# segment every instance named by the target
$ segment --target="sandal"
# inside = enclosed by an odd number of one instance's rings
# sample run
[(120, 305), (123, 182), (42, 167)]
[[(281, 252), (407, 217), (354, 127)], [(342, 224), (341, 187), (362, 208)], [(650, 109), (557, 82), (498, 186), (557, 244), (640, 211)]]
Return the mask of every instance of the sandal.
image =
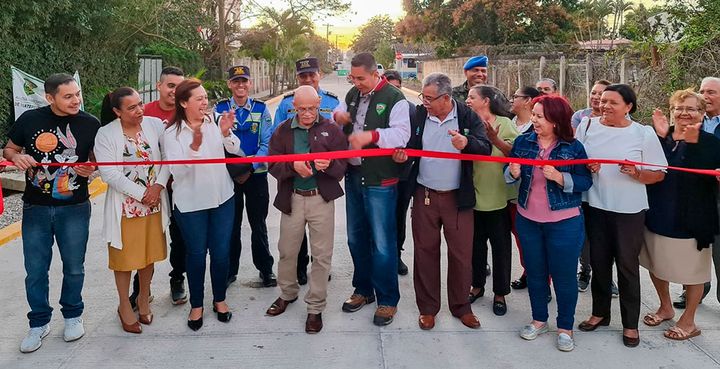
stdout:
[(653, 313), (649, 313), (644, 316), (643, 321), (644, 324), (652, 327), (660, 325), (662, 322), (667, 321), (673, 319), (671, 318), (663, 318), (658, 315), (659, 314)]
[(701, 331), (696, 328), (695, 330), (689, 333), (685, 331), (677, 326), (673, 326), (664, 332), (664, 336), (669, 339), (680, 341), (695, 337), (700, 335)]

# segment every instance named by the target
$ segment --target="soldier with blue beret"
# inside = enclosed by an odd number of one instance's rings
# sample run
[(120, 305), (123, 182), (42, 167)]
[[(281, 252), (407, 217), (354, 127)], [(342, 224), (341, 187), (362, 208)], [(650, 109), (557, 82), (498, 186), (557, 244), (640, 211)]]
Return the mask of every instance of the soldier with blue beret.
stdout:
[[(273, 287), (277, 285), (276, 277), (273, 273), (274, 260), (269, 250), (266, 220), (269, 208), (269, 194), (267, 174), (267, 163), (254, 163), (247, 166), (246, 170), (233, 175), (234, 183), (236, 209), (230, 249), (230, 266), (228, 276), (228, 284), (235, 281), (239, 268), (239, 260), (242, 246), (240, 232), (244, 207), (247, 207), (247, 214), (252, 232), (251, 245), (253, 263), (258, 270), (264, 287)], [(228, 68), (227, 85), (232, 93), (232, 97), (218, 102), (215, 108), (216, 115), (229, 111), (234, 112), (236, 118), (233, 133), (240, 139), (242, 151), (248, 156), (267, 156), (269, 143), (273, 130), (273, 122), (265, 103), (249, 97), (253, 83), (248, 66), (239, 65)]]
[(474, 86), (480, 84), (486, 84), (488, 75), (488, 57), (485, 55), (477, 55), (468, 59), (463, 68), (466, 80), (462, 85), (454, 87), (452, 90), (452, 96), (459, 102), (465, 104), (469, 90)]

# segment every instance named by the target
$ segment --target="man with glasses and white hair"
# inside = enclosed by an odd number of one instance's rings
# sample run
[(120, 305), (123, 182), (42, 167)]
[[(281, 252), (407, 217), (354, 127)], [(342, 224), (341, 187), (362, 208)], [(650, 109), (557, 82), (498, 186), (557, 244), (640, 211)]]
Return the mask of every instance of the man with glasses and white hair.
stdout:
[[(473, 243), (473, 208), (476, 200), (473, 179), (473, 162), (430, 158), (414, 158), (408, 179), (414, 186), (414, 196), (411, 216), (415, 255), (414, 262), (414, 284), (416, 299), (420, 314), (418, 324), (422, 330), (432, 329), (435, 324), (435, 315), (440, 311), (441, 289), (440, 261), (441, 227), (447, 243), (448, 263), (448, 303), (452, 315), (460, 319), (465, 326), (475, 329), (480, 327), (480, 322), (473, 313), (467, 295), (471, 282)], [(407, 148), (455, 153), (490, 155), (492, 147), (480, 118), (469, 108), (453, 99), (450, 77), (441, 73), (432, 73), (424, 79), (422, 92), (419, 96), (422, 102), (411, 121), (412, 134)], [(408, 158), (404, 150), (398, 150), (393, 157), (396, 162), (405, 163)]]

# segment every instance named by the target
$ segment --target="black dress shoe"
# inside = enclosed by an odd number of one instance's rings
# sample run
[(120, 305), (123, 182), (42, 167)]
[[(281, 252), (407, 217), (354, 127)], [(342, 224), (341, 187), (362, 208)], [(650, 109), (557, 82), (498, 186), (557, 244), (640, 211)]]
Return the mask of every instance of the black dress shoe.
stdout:
[(305, 269), (298, 269), (297, 274), (297, 280), (299, 285), (306, 285), (308, 282), (307, 270)]
[(578, 328), (582, 331), (588, 332), (596, 330), (599, 326), (608, 326), (610, 322), (610, 317), (604, 317), (603, 319), (596, 324), (591, 324), (586, 321), (581, 322), (578, 326)]
[(200, 329), (203, 325), (203, 319), (202, 314), (200, 318), (196, 320), (192, 320), (188, 319), (187, 323), (188, 327), (194, 331), (196, 331)]
[(401, 260), (403, 259), (398, 258), (398, 274), (403, 276), (408, 274), (409, 270), (408, 271), (408, 266)]
[(511, 288), (517, 290), (519, 290), (527, 288), (527, 276), (523, 274), (521, 277), (511, 283)]
[(506, 314), (507, 310), (507, 305), (505, 300), (500, 301), (494, 301), (493, 304), (493, 313), (497, 316), (502, 316)]
[(639, 336), (635, 338), (630, 337), (623, 335), (623, 344), (627, 347), (633, 348), (638, 346), (640, 342), (640, 340)]
[(483, 286), (477, 294), (469, 293), (468, 297), (468, 301), (472, 304), (473, 303), (478, 299), (483, 296), (484, 296), (485, 290)]
[(274, 273), (270, 272), (271, 273), (264, 273), (260, 272), (260, 277), (262, 280), (263, 287), (276, 287), (277, 285), (277, 279)]
[(213, 312), (217, 313), (217, 317), (218, 321), (226, 323), (230, 321), (232, 317), (232, 313), (231, 311), (223, 312), (218, 312), (217, 308), (214, 305), (213, 310)]

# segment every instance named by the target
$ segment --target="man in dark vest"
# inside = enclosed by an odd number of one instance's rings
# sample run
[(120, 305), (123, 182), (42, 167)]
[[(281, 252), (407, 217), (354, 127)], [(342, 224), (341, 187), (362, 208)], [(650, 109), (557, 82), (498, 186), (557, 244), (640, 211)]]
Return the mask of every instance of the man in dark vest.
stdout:
[[(272, 271), (274, 260), (269, 250), (266, 220), (269, 208), (269, 194), (266, 163), (253, 163), (246, 172), (233, 178), (235, 183), (236, 220), (232, 233), (230, 253), (230, 269), (228, 275), (228, 285), (236, 280), (239, 267), (239, 262), (242, 245), (240, 232), (244, 207), (247, 206), (247, 214), (252, 232), (251, 245), (253, 263), (258, 270), (264, 287), (273, 287), (277, 285), (276, 277)], [(229, 68), (227, 85), (233, 94), (232, 98), (219, 101), (214, 111), (219, 114), (232, 110), (237, 118), (232, 132), (240, 139), (243, 152), (248, 156), (267, 156), (269, 143), (273, 130), (272, 119), (264, 102), (249, 98), (249, 92), (253, 86), (248, 66), (237, 66)]]
[[(378, 299), (378, 306), (374, 316), (374, 324), (382, 326), (392, 323), (399, 299), (396, 220), (397, 185), (399, 181), (399, 165), (389, 157), (368, 158), (352, 158), (348, 160), (348, 169), (345, 181), (346, 191), (347, 235), (354, 266), (353, 285), (355, 289), (352, 295), (343, 305), (343, 311), (354, 312)], [(397, 148), (405, 146), (410, 136), (410, 127), (408, 102), (400, 90), (390, 85), (387, 80), (379, 75), (374, 57), (368, 53), (359, 53), (352, 59), (350, 78), (354, 85), (334, 113), (334, 119), (348, 136), (351, 149), (379, 148)]]

